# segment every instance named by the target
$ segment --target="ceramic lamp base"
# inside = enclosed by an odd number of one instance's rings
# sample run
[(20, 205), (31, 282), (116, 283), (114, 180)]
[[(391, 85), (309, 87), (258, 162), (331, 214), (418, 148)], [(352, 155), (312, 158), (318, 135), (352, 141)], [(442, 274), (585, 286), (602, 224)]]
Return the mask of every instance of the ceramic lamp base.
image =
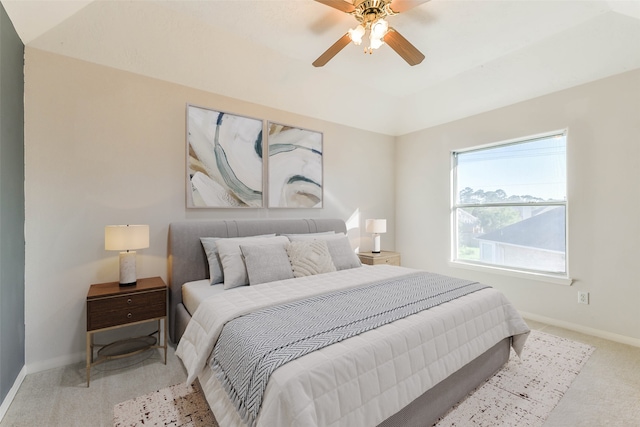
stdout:
[(373, 248), (372, 253), (380, 254), (380, 234), (376, 233), (374, 233), (373, 236)]
[(136, 272), (136, 251), (129, 251), (127, 252), (120, 252), (119, 256), (120, 274), (120, 278), (119, 282), (120, 286), (132, 286), (136, 285), (136, 281), (137, 277)]

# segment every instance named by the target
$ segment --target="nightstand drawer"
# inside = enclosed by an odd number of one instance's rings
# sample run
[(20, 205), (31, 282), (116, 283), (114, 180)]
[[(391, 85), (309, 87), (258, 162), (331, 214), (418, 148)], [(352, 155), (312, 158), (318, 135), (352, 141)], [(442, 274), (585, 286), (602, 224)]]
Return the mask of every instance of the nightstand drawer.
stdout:
[(391, 265), (400, 266), (400, 261), (399, 257), (383, 258), (363, 258), (365, 257), (361, 258), (361, 262), (364, 264), (371, 265), (379, 265), (386, 264)]
[(116, 326), (166, 316), (166, 289), (162, 289), (157, 291), (141, 292), (110, 297), (98, 298), (93, 300), (87, 301), (87, 331)]
[(390, 257), (388, 258), (381, 259), (379, 260), (375, 260), (378, 261), (373, 263), (375, 264), (387, 264), (391, 265), (400, 266), (400, 257)]

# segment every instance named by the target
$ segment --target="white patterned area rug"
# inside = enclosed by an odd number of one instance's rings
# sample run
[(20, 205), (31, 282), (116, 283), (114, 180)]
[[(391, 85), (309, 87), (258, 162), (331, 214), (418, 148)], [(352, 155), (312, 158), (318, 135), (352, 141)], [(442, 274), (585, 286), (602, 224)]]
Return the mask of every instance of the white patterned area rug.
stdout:
[(117, 404), (114, 408), (114, 427), (155, 426), (188, 427), (219, 427), (211, 411), (198, 382), (191, 386), (182, 383), (169, 387)]
[[(441, 419), (437, 427), (462, 426), (509, 426), (528, 427), (541, 426), (567, 390), (595, 349), (591, 346), (538, 331), (532, 331), (526, 343), (521, 360), (512, 352), (509, 362), (499, 371)], [(193, 387), (179, 384), (119, 404), (114, 407), (114, 426), (119, 427), (152, 426), (193, 427), (218, 427), (198, 384)]]
[(462, 426), (511, 426), (526, 427), (541, 426), (567, 390), (595, 349), (591, 346), (571, 340), (532, 330), (527, 340), (520, 360), (512, 349), (509, 361), (505, 366), (447, 414), (437, 423), (437, 427)]

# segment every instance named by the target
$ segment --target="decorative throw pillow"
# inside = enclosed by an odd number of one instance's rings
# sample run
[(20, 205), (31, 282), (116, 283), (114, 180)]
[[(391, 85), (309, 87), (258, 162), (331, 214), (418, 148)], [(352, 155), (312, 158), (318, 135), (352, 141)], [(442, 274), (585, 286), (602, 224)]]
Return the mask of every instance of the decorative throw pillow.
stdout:
[(292, 269), (285, 247), (288, 243), (284, 242), (275, 244), (263, 245), (239, 245), (244, 258), (250, 286), (279, 280), (294, 278)]
[(352, 248), (348, 238), (345, 235), (345, 237), (338, 239), (325, 240), (333, 262), (337, 270), (341, 270), (353, 268), (362, 266), (360, 260)]
[(300, 277), (336, 271), (336, 269), (333, 263), (325, 240), (310, 240), (308, 241), (295, 241), (290, 243), (286, 249), (293, 272), (294, 277)]
[[(206, 254), (209, 266), (209, 273), (210, 283), (211, 285), (224, 282), (224, 277), (222, 265), (219, 255), (216, 242), (224, 238), (216, 237), (201, 237), (200, 239)], [(247, 237), (225, 238), (226, 240), (241, 241), (246, 239), (270, 237), (274, 237), (276, 234), (266, 234), (268, 235), (251, 236)]]
[(224, 279), (224, 289), (229, 289), (240, 286), (249, 284), (248, 275), (240, 247), (241, 244), (248, 245), (253, 245), (288, 244), (288, 238), (279, 235), (278, 237), (250, 237), (242, 238), (220, 239), (216, 241), (216, 243), (223, 269)]

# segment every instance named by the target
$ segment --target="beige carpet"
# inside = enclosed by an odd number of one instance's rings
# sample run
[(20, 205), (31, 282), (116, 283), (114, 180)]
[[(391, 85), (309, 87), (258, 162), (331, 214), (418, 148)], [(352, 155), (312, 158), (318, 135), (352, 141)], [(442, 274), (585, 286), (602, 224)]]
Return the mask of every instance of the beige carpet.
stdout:
[[(438, 423), (438, 427), (455, 426), (541, 426), (573, 381), (594, 350), (592, 346), (533, 330), (525, 346), (522, 361), (512, 353), (510, 360), (500, 371), (454, 408)], [(192, 427), (218, 426), (198, 385), (191, 387), (179, 384), (116, 405), (114, 409), (114, 425), (118, 427), (131, 426), (159, 426)]]

